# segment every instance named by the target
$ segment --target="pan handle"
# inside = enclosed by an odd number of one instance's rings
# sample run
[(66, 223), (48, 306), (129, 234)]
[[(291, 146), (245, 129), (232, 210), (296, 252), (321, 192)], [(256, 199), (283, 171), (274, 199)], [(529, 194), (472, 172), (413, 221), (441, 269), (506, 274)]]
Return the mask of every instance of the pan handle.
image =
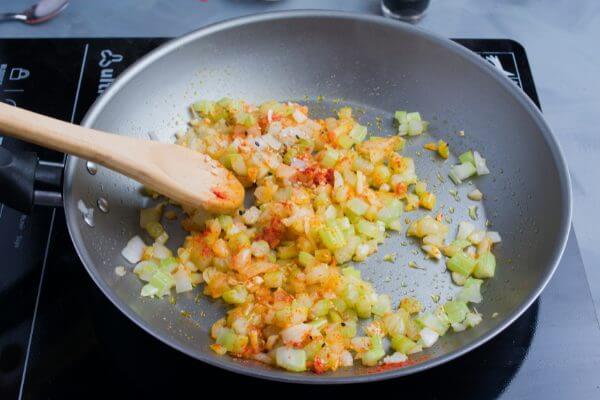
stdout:
[(56, 207), (62, 206), (62, 196), (60, 189), (62, 182), (62, 164), (48, 163), (39, 160), (35, 152), (15, 152), (0, 146), (0, 203), (26, 214), (30, 214), (35, 204)]

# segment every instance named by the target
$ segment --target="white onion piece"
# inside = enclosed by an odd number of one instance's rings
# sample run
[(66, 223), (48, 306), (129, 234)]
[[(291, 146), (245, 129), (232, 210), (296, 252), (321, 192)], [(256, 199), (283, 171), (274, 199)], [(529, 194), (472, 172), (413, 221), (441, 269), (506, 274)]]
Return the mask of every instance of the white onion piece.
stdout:
[(311, 331), (311, 326), (307, 324), (301, 323), (302, 324), (295, 325), (285, 329), (280, 332), (281, 339), (285, 345), (295, 345), (300, 344)]
[(345, 367), (349, 367), (353, 366), (353, 359), (352, 354), (347, 350), (345, 350), (341, 353), (340, 358), (340, 366)]
[(298, 110), (295, 110), (293, 113), (293, 117), (296, 122), (301, 123), (305, 121), (306, 121), (307, 118), (305, 114)]
[(129, 262), (133, 264), (137, 263), (141, 260), (145, 250), (146, 246), (142, 239), (136, 235), (130, 239), (125, 247), (121, 252), (121, 255)]
[(179, 293), (191, 291), (193, 288), (190, 276), (186, 271), (179, 269), (173, 276), (175, 283), (176, 292)]
[(383, 363), (386, 364), (393, 364), (405, 362), (408, 358), (407, 356), (402, 353), (398, 352), (396, 352), (391, 355), (383, 358)]
[(499, 233), (495, 231), (489, 231), (486, 233), (486, 237), (491, 240), (492, 243), (499, 243), (502, 241), (501, 237)]
[(459, 240), (464, 240), (468, 238), (475, 229), (474, 225), (469, 222), (464, 221), (459, 223), (458, 233), (457, 234), (456, 239)]
[(153, 247), (153, 256), (156, 258), (161, 259), (159, 260), (165, 259), (171, 256), (171, 253), (169, 249), (165, 246), (159, 243), (154, 242)]
[(420, 332), (421, 339), (424, 347), (430, 347), (438, 341), (439, 335), (438, 333), (429, 328), (425, 327)]
[(477, 151), (474, 151), (473, 154), (476, 170), (478, 175), (485, 175), (490, 173), (489, 169), (487, 168), (486, 161)]

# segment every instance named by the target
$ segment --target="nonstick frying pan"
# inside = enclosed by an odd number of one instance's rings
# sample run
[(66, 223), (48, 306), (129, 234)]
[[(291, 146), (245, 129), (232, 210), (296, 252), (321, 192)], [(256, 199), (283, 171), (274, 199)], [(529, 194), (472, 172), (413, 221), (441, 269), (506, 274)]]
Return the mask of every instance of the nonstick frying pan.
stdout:
[[(119, 309), (143, 329), (170, 346), (209, 364), (247, 375), (283, 381), (309, 383), (341, 383), (370, 381), (397, 377), (430, 368), (460, 356), (494, 337), (527, 309), (550, 280), (566, 244), (571, 218), (571, 197), (569, 176), (561, 150), (537, 108), (516, 86), (473, 53), (448, 40), (404, 24), (377, 17), (325, 11), (296, 11), (252, 16), (216, 24), (191, 33), (159, 47), (129, 68), (94, 104), (83, 121), (83, 125), (110, 132), (146, 138), (150, 134), (164, 141), (172, 141), (175, 132), (186, 127), (188, 105), (199, 98), (216, 99), (227, 96), (259, 102), (271, 99), (300, 101), (308, 104), (314, 114), (326, 115), (344, 103), (365, 112), (359, 119), (365, 123), (379, 121), (376, 134), (393, 134), (391, 116), (396, 109), (418, 110), (431, 123), (428, 136), (410, 139), (405, 153), (414, 154), (428, 140), (444, 138), (456, 155), (472, 147), (483, 153), (493, 174), (474, 180), (485, 196), (477, 222), (482, 228), (486, 220), (504, 237), (496, 252), (499, 264), (495, 277), (484, 284), (484, 302), (477, 307), (485, 318), (475, 329), (445, 336), (408, 367), (380, 371), (357, 366), (322, 375), (290, 373), (257, 363), (216, 355), (210, 348), (209, 327), (227, 311), (223, 304), (192, 293), (177, 296), (177, 301), (140, 299), (141, 283), (133, 273), (118, 277), (114, 267), (127, 264), (119, 253), (130, 237), (139, 233), (139, 210), (152, 202), (141, 194), (139, 184), (107, 169), (91, 166), (84, 160), (69, 156), (65, 167), (63, 197), (68, 228), (82, 262), (96, 284)], [(457, 291), (442, 263), (426, 261), (403, 234), (389, 237), (378, 253), (357, 266), (381, 293), (390, 293), (395, 304), (405, 295), (415, 296), (431, 307), (435, 296), (445, 300)], [(456, 159), (439, 164), (425, 156), (415, 157), (419, 176), (435, 185), (439, 204), (457, 210), (450, 216), (455, 223), (468, 219), (466, 194), (475, 187), (468, 184), (456, 187), (447, 179), (437, 180)], [(169, 226), (172, 247), (181, 242), (184, 233), (175, 222)], [(80, 200), (96, 208), (92, 225), (77, 206)], [(399, 253), (395, 263), (382, 262), (383, 255), (392, 251)], [(408, 269), (409, 261), (415, 261), (425, 269)], [(459, 192), (459, 202), (448, 192), (455, 187)], [(22, 170), (21, 179), (35, 175)]]

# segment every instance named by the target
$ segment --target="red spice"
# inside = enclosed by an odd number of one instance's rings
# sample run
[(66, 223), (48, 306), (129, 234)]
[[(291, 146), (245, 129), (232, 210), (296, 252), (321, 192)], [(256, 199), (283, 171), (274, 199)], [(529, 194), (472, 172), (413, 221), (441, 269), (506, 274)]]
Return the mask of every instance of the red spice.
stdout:
[(410, 359), (406, 361), (397, 363), (387, 364), (382, 365), (368, 369), (367, 373), (377, 373), (384, 372), (390, 370), (407, 367), (413, 365), (419, 364), (425, 361), (430, 357), (427, 356), (422, 356), (413, 360)]
[(264, 228), (260, 234), (258, 235), (257, 240), (264, 240), (268, 242), (271, 248), (275, 248), (281, 241), (281, 237), (285, 230), (285, 227), (279, 218), (273, 218), (269, 226)]
[(294, 177), (294, 181), (299, 182), (307, 186), (314, 186), (323, 185), (328, 183), (333, 185), (334, 177), (334, 170), (330, 168), (327, 169), (316, 166), (310, 166), (298, 172)]
[(227, 197), (225, 193), (215, 188), (212, 188), (211, 190), (212, 192), (217, 198), (222, 199), (227, 199)]

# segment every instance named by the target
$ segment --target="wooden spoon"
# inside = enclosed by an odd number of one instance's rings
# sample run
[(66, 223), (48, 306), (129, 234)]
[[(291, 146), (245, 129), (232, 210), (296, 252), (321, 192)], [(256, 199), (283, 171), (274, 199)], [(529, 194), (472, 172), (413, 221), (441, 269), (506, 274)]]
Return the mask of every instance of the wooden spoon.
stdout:
[(112, 134), (75, 125), (5, 104), (0, 102), (0, 131), (4, 134), (92, 161), (132, 178), (181, 204), (218, 213), (233, 211), (242, 204), (244, 197), (244, 188), (231, 172), (207, 155), (193, 151), (182, 146)]

